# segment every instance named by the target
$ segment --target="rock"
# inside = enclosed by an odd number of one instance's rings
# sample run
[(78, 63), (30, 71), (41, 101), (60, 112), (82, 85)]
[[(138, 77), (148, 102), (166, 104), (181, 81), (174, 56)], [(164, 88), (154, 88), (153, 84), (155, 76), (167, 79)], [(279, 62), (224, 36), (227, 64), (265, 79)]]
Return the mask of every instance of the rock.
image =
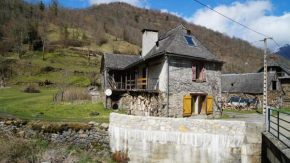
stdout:
[(7, 125), (11, 125), (13, 122), (10, 120), (9, 120), (4, 123)]
[(94, 126), (100, 126), (100, 123), (95, 123)]
[(87, 138), (89, 136), (86, 134), (79, 134), (79, 138)]
[(95, 125), (96, 122), (92, 121), (91, 121), (87, 124), (92, 126)]
[(151, 119), (148, 121), (150, 125), (154, 125), (155, 124), (155, 120)]
[(90, 113), (90, 116), (97, 116), (101, 113), (97, 112), (94, 112)]
[(179, 131), (182, 132), (188, 132), (189, 131), (184, 125), (180, 125), (182, 126), (179, 126)]
[(109, 124), (105, 123), (103, 123), (103, 125), (102, 123), (100, 127), (106, 129), (106, 131), (109, 127)]
[(221, 117), (221, 115), (219, 114), (217, 114), (215, 115), (214, 116), (215, 119), (220, 119)]
[(85, 133), (84, 132), (81, 128), (78, 133), (81, 134)]
[(57, 134), (51, 134), (51, 137), (54, 138), (58, 138), (60, 136)]
[(18, 135), (21, 137), (24, 137), (25, 136), (25, 132), (24, 131), (20, 131), (19, 133), (18, 131)]

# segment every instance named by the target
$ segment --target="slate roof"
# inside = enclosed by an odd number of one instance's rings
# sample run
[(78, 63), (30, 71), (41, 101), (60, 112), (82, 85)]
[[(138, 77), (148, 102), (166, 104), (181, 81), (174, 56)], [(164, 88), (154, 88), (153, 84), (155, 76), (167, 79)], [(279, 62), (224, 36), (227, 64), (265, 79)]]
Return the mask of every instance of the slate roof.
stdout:
[[(166, 53), (172, 54), (178, 56), (192, 57), (194, 58), (218, 62), (222, 62), (218, 57), (211, 53), (196, 37), (189, 33), (183, 25), (179, 25), (163, 35), (158, 39), (158, 46), (156, 45), (143, 57), (131, 55), (118, 54), (104, 53), (104, 57), (105, 63), (106, 68), (117, 69), (125, 69), (133, 65), (138, 64), (148, 59), (165, 54)], [(187, 40), (186, 42), (185, 36), (191, 36), (195, 45), (195, 46), (188, 45)]]
[[(161, 36), (158, 40), (158, 47), (156, 44), (152, 49), (145, 57), (145, 59), (151, 58), (166, 53), (174, 54), (178, 56), (184, 56), (196, 58), (213, 61), (221, 62), (216, 55), (212, 54), (196, 37), (189, 33), (188, 32), (186, 28), (182, 25), (179, 25), (170, 31)], [(188, 45), (187, 40), (186, 42), (185, 36), (191, 36), (196, 46), (194, 46)]]
[[(223, 74), (221, 79), (222, 91), (222, 92), (235, 93), (241, 93), (258, 94), (262, 94), (263, 92), (263, 73), (247, 73), (245, 74)], [(269, 72), (268, 75), (268, 88), (271, 84), (271, 80), (272, 82), (275, 78), (276, 73), (274, 72)]]
[[(290, 67), (287, 65), (274, 59), (270, 59), (267, 63), (267, 67), (279, 67), (285, 72), (289, 75), (290, 75)], [(263, 67), (258, 71), (261, 72), (263, 71)]]
[(132, 55), (118, 54), (104, 53), (104, 63), (106, 68), (114, 69), (118, 69), (121, 70), (127, 67), (127, 66), (140, 60), (142, 60), (142, 58), (140, 56)]

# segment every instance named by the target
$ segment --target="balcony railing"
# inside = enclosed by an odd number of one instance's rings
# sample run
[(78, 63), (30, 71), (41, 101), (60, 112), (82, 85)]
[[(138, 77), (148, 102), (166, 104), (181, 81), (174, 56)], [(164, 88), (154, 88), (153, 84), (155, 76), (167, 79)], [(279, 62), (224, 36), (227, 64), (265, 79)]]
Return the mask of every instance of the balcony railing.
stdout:
[(117, 83), (113, 77), (109, 77), (109, 88), (117, 90), (158, 90), (159, 88), (159, 78), (138, 78), (137, 80), (135, 79), (123, 81), (118, 81)]

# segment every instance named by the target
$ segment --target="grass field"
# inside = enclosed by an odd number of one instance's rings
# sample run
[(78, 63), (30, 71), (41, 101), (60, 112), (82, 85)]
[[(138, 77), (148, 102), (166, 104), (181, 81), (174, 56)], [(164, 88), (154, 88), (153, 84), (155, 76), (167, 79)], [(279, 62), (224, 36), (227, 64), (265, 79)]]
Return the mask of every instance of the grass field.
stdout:
[[(21, 92), (24, 86), (17, 86), (4, 90), (0, 90), (0, 116), (10, 116), (18, 118), (24, 118), (30, 120), (34, 120), (64, 122), (87, 122), (91, 121), (100, 122), (109, 122), (109, 114), (114, 111), (103, 107), (102, 103), (96, 104), (90, 104), (91, 102), (87, 100), (87, 104), (70, 104), (70, 103), (54, 105), (52, 100), (53, 98), (53, 93), (57, 90), (53, 89), (40, 89), (41, 93), (27, 93)], [(101, 114), (97, 116), (89, 116), (93, 112), (98, 112)]]

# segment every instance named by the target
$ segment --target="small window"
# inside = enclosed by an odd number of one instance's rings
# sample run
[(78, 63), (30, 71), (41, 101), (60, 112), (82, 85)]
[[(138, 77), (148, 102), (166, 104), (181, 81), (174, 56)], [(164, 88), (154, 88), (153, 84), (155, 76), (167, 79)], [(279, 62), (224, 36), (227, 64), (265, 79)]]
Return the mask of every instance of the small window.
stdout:
[(186, 36), (185, 37), (185, 38), (188, 44), (192, 46), (195, 46), (194, 41), (193, 43), (192, 37)]

